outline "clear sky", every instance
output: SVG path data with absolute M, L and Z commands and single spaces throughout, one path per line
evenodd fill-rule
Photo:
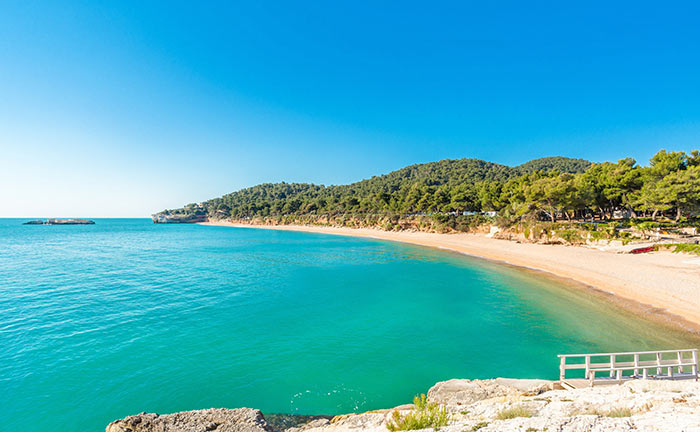
M 147 216 L 156 211 L 206 199 L 262 182 L 292 181 L 341 184 L 385 173 L 409 164 L 452 158 L 472 157 L 513 165 L 538 157 L 560 155 L 600 161 L 632 156 L 644 164 L 657 149 L 692 150 L 700 141 L 700 2 L 519 2 L 479 1 L 433 2 L 325 1 L 167 2 L 6 0 L 0 3 L 0 217 Z

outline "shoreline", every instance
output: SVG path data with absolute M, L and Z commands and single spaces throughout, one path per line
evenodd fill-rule
M 513 241 L 489 238 L 482 234 L 447 234 L 401 231 L 385 231 L 379 229 L 297 225 L 258 225 L 216 221 L 196 223 L 200 225 L 256 229 L 268 229 L 348 236 L 398 242 L 450 251 L 503 264 L 546 273 L 566 282 L 571 281 L 592 291 L 621 307 L 648 319 L 672 326 L 691 333 L 700 334 L 700 257 L 668 252 L 658 252 L 638 255 L 622 254 L 584 247 L 519 243 Z

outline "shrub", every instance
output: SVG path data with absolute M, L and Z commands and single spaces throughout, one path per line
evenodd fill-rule
M 608 239 L 609 237 L 608 233 L 605 231 L 600 231 L 594 230 L 589 233 L 589 238 L 593 240 L 597 240 Z
M 534 224 L 531 231 L 532 233 L 532 237 L 530 237 L 534 240 L 538 240 L 541 238 L 542 234 L 546 232 L 546 228 L 539 224 Z
M 604 229 L 608 235 L 608 239 L 609 238 L 615 237 L 617 229 L 619 224 L 618 224 L 614 222 L 609 222 L 604 228 Z
M 514 407 L 506 408 L 498 412 L 496 418 L 500 420 L 512 419 L 519 417 L 531 417 L 535 414 L 532 410 L 524 406 L 516 406 Z
M 619 418 L 626 417 L 630 417 L 632 414 L 630 409 L 628 408 L 615 408 L 603 414 L 604 416 L 609 417 Z
M 392 414 L 392 420 L 386 424 L 388 431 L 411 430 L 415 430 L 429 428 L 436 428 L 446 426 L 450 420 L 447 411 L 444 407 L 440 407 L 437 403 L 429 403 L 424 393 L 419 396 L 415 396 L 414 401 L 415 409 L 409 413 L 403 416 L 395 409 Z
M 578 414 L 589 415 L 594 415 L 615 418 L 629 417 L 633 414 L 629 408 L 614 408 L 607 411 L 601 411 L 595 408 L 590 408 L 578 413 Z
M 584 243 L 583 237 L 581 236 L 580 232 L 574 229 L 567 229 L 565 230 L 560 230 L 556 232 L 556 236 L 557 235 L 568 243 L 576 245 L 576 244 L 580 244 Z
M 485 427 L 488 426 L 489 423 L 487 422 L 481 422 L 473 426 L 471 430 L 474 431 L 476 431 Z
M 454 217 L 454 222 L 451 227 L 457 231 L 464 232 L 468 232 L 483 225 L 490 225 L 492 219 L 486 216 L 480 215 L 461 215 Z
M 681 252 L 693 254 L 700 255 L 700 244 L 682 243 L 680 244 L 675 244 L 673 249 L 673 253 L 681 253 Z

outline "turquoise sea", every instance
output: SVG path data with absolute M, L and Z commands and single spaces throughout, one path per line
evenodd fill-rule
M 0 219 L 0 429 L 11 431 L 102 431 L 111 420 L 143 411 L 163 413 L 212 407 L 256 407 L 268 413 L 333 414 L 388 407 L 404 403 L 436 382 L 454 377 L 487 378 L 498 376 L 557 378 L 557 353 L 697 346 L 697 340 L 644 321 L 586 292 L 539 274 L 456 254 L 390 242 L 316 234 L 190 225 L 155 225 L 146 219 L 98 219 L 93 226 L 23 226 L 20 219 Z

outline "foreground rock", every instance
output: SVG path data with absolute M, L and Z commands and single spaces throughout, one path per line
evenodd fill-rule
M 470 431 L 490 432 L 541 431 L 577 432 L 657 431 L 680 432 L 700 431 L 700 384 L 693 381 L 632 381 L 623 385 L 605 386 L 575 390 L 549 390 L 554 383 L 540 380 L 518 380 L 497 379 L 493 380 L 452 380 L 436 384 L 429 392 L 429 401 L 440 403 L 448 409 L 451 423 L 440 428 L 441 431 L 457 432 Z M 381 411 L 338 417 L 332 421 L 312 423 L 295 430 L 307 432 L 387 431 L 386 425 L 391 419 L 392 410 Z M 403 414 L 410 412 L 410 407 L 402 406 L 396 408 Z
M 210 409 L 195 411 L 189 411 L 172 414 L 162 415 L 151 413 L 143 413 L 112 422 L 106 428 L 106 432 L 204 432 L 208 431 L 225 432 L 272 432 L 273 428 L 268 424 L 260 411 L 247 408 L 237 409 Z
M 630 381 L 622 385 L 601 386 L 574 390 L 550 390 L 555 386 L 555 382 L 540 380 L 522 380 L 498 378 L 491 380 L 452 380 L 438 383 L 428 391 L 428 400 L 446 408 L 449 413 L 449 424 L 439 428 L 444 432 L 478 431 L 483 432 L 529 432 L 546 431 L 573 432 L 616 432 L 621 431 L 700 432 L 700 383 L 693 381 Z M 365 431 L 386 432 L 394 409 L 405 415 L 413 410 L 413 405 L 402 405 L 397 408 L 337 416 L 331 419 L 316 419 L 302 426 L 288 429 L 289 432 L 348 432 Z M 205 429 L 213 422 L 208 419 L 198 423 L 199 429 L 186 429 L 173 422 L 170 429 L 163 427 L 159 429 L 127 426 L 131 429 L 109 429 L 114 425 L 137 416 L 114 422 L 107 428 L 107 432 L 125 432 L 233 430 L 240 431 L 269 430 L 260 413 L 254 410 L 246 410 L 258 414 L 263 421 L 255 424 L 259 429 Z M 214 411 L 240 411 L 236 410 L 205 410 L 180 414 L 189 415 Z M 252 422 L 244 422 L 237 427 L 248 427 Z M 140 416 L 155 416 L 153 413 Z
M 448 407 L 448 409 L 457 409 L 461 406 L 483 400 L 499 397 L 533 396 L 554 389 L 554 382 L 549 380 L 496 378 L 489 380 L 478 380 L 454 379 L 438 383 L 429 390 L 428 395 L 429 400 Z

